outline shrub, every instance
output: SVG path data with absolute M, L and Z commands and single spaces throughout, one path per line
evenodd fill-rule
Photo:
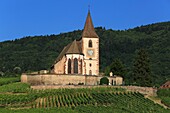
M 106 84 L 107 86 L 109 83 L 109 79 L 106 77 L 104 77 L 100 79 L 100 85 Z

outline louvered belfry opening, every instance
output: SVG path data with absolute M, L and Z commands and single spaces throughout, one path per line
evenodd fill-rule
M 92 40 L 89 40 L 88 47 L 91 47 L 89 48 L 93 47 L 92 44 Z

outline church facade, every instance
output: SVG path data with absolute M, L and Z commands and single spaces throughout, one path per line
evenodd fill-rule
M 95 31 L 90 13 L 90 11 L 89 10 L 84 27 L 84 29 L 80 38 L 80 40 L 75 40 L 63 48 L 63 49 L 51 67 L 51 71 L 49 72 L 46 70 L 42 70 L 38 72 L 30 73 L 23 73 L 21 77 L 21 82 L 28 83 L 32 85 L 83 85 L 99 85 L 101 80 L 103 76 L 99 74 L 99 37 Z M 108 81 L 109 81 L 108 85 L 121 85 L 123 82 L 123 78 L 118 76 L 114 76 L 110 75 L 110 77 L 107 77 Z
M 99 37 L 96 33 L 94 28 L 91 16 L 89 11 L 87 16 L 84 28 L 81 39 L 79 40 L 75 40 L 71 43 L 64 47 L 64 48 L 60 54 L 59 55 L 52 67 L 52 72 L 56 74 L 71 74 L 90 75 L 99 75 Z

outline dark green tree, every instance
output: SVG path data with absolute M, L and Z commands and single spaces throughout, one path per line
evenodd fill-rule
M 104 71 L 105 75 L 105 76 L 109 76 L 110 70 L 110 66 L 107 66 Z
M 105 85 L 103 84 L 108 85 L 109 83 L 109 81 L 107 77 L 104 77 L 100 79 L 100 85 Z
M 111 62 L 110 66 L 106 67 L 105 71 L 105 75 L 109 76 L 109 73 L 112 72 L 114 76 L 115 75 L 119 75 L 124 77 L 125 75 L 125 67 L 121 60 L 119 59 L 114 59 L 112 63 Z
M 152 84 L 152 79 L 151 75 L 150 62 L 148 55 L 148 54 L 145 49 L 140 49 L 137 53 L 137 55 L 134 61 L 133 70 L 132 76 L 132 80 L 133 84 L 143 86 L 151 86 Z
M 22 72 L 20 67 L 15 67 L 13 70 L 14 73 L 17 74 L 21 74 L 21 72 Z

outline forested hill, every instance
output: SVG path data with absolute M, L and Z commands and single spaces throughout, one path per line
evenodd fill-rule
M 128 72 L 126 76 L 130 76 L 132 66 L 135 55 L 137 50 L 141 48 L 145 48 L 149 54 L 151 63 L 152 71 L 152 75 L 153 73 L 155 79 L 155 83 L 159 83 L 163 82 L 170 77 L 170 22 L 162 22 L 164 23 L 159 23 L 138 27 L 124 31 L 116 30 L 109 29 L 107 30 L 101 27 L 96 28 L 96 31 L 100 38 L 100 71 L 104 70 L 106 66 L 110 65 L 114 58 L 120 58 L 126 66 Z M 10 41 L 0 42 L 0 75 L 4 75 L 3 73 L 9 74 L 9 73 L 22 70 L 20 72 L 36 71 L 44 69 L 49 69 L 63 48 L 65 46 L 69 43 L 75 39 L 80 39 L 82 31 L 78 30 L 76 31 L 66 33 L 62 33 L 58 35 L 36 36 L 30 37 L 26 37 Z

